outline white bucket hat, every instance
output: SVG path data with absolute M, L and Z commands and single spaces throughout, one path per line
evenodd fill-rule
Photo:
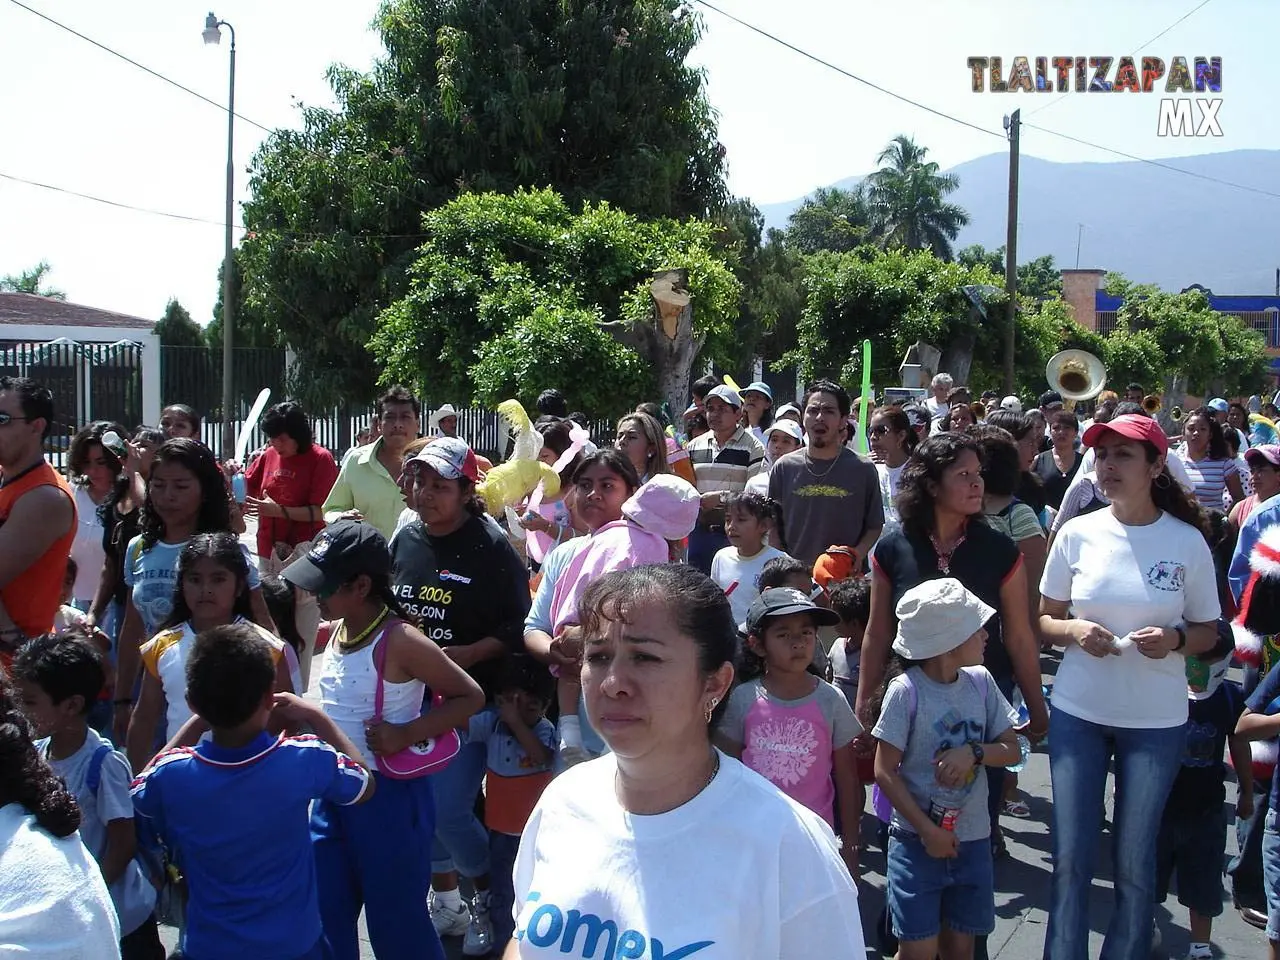
M 942 578 L 923 582 L 907 591 L 897 605 L 898 630 L 892 648 L 894 652 L 910 660 L 927 660 L 955 649 L 980 630 L 997 612 L 953 578 Z

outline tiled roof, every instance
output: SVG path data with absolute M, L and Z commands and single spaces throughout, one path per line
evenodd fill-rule
M 154 325 L 153 321 L 110 311 L 67 302 L 31 294 L 4 292 L 0 294 L 0 324 L 22 324 L 31 325 L 100 327 L 150 330 Z

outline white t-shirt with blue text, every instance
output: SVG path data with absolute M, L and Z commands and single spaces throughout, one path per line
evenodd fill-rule
M 140 534 L 130 541 L 126 553 L 124 579 L 131 591 L 131 598 L 143 623 L 145 637 L 154 636 L 174 610 L 175 591 L 178 587 L 178 559 L 188 540 L 172 543 L 158 541 L 149 548 L 144 548 Z M 260 587 L 260 578 L 256 561 L 245 544 L 240 543 L 248 568 L 248 585 L 251 590 Z

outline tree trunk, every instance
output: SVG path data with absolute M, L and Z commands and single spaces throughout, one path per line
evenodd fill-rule
M 939 372 L 945 372 L 951 375 L 956 386 L 969 386 L 969 381 L 976 338 L 973 332 L 955 334 L 949 338 L 943 350 L 938 366 Z
M 703 344 L 703 337 L 694 334 L 692 298 L 687 290 L 687 269 L 657 271 L 649 287 L 653 308 L 648 322 L 629 329 L 610 329 L 619 341 L 636 350 L 654 369 L 661 400 L 666 403 L 678 428 L 681 415 L 688 403 L 694 363 Z

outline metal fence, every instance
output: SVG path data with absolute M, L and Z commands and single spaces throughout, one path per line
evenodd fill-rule
M 63 338 L 45 343 L 0 340 L 0 375 L 30 377 L 41 382 L 53 392 L 55 417 L 50 427 L 47 449 L 59 462 L 73 435 L 83 424 L 95 420 L 109 420 L 132 426 L 142 418 L 142 347 L 128 340 L 110 344 L 80 343 Z

